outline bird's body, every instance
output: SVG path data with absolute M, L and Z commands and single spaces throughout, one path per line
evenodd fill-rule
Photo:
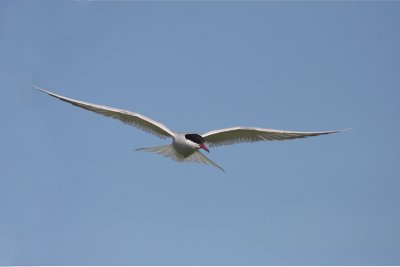
M 186 140 L 185 133 L 175 133 L 172 144 L 173 147 L 176 151 L 177 152 L 184 157 L 188 157 L 189 156 L 195 151 L 199 149 L 198 145 L 192 141 L 187 139 Z
M 140 114 L 124 110 L 89 103 L 72 99 L 59 95 L 50 92 L 35 86 L 39 90 L 63 101 L 90 111 L 106 116 L 111 117 L 155 135 L 163 139 L 168 138 L 172 138 L 172 143 L 168 145 L 148 148 L 141 148 L 136 150 L 157 153 L 180 162 L 196 162 L 211 165 L 224 171 L 221 167 L 203 155 L 199 150 L 202 149 L 209 152 L 208 147 L 204 144 L 206 143 L 211 147 L 246 142 L 252 142 L 270 140 L 282 140 L 309 137 L 334 133 L 342 131 L 342 130 L 318 132 L 303 132 L 285 131 L 261 128 L 249 127 L 235 127 L 211 131 L 203 134 L 174 132 L 164 125 L 147 117 Z

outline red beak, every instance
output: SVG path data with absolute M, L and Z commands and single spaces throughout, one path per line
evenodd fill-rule
M 205 151 L 209 152 L 209 149 L 207 148 L 208 147 L 203 144 L 200 144 L 200 148 L 204 149 Z

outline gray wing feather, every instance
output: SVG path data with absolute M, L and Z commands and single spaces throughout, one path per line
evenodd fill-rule
M 149 133 L 153 134 L 163 139 L 167 137 L 173 137 L 174 133 L 170 130 L 164 125 L 147 117 L 140 114 L 129 111 L 114 108 L 105 106 L 98 105 L 76 100 L 52 93 L 36 86 L 34 87 L 47 94 L 58 99 L 71 104 L 90 111 L 109 117 L 119 120 L 126 124 L 134 126 Z
M 208 132 L 202 135 L 202 136 L 209 145 L 210 147 L 214 147 L 224 145 L 229 145 L 238 143 L 251 142 L 263 141 L 284 140 L 308 137 L 322 135 L 330 134 L 340 132 L 345 130 L 324 131 L 320 132 L 304 132 L 286 131 L 270 129 L 247 127 L 235 127 L 229 128 L 216 130 Z

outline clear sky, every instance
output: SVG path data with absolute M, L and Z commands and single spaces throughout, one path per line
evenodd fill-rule
M 399 122 L 400 108 L 400 2 L 231 1 L 122 1 L 118 2 L 78 1 L 4 1 L 0 2 L 0 79 L 1 97 L 0 114 L 1 128 L 0 149 L 0 265 L 171 264 L 289 265 L 316 264 L 400 264 L 400 126 Z M 135 148 L 162 145 L 168 142 L 121 123 L 61 102 L 34 89 L 33 84 L 72 98 L 138 112 L 164 123 L 173 130 L 202 133 L 214 129 L 241 125 L 300 131 L 316 131 L 355 127 L 352 131 L 333 135 L 281 142 L 267 142 L 216 148 L 206 155 L 226 169 L 226 173 L 206 165 L 180 164 L 157 155 L 131 151 Z

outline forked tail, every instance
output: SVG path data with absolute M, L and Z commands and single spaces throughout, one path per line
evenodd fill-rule
M 195 151 L 194 153 L 187 157 L 182 156 L 181 154 L 176 151 L 172 144 L 168 145 L 167 145 L 155 147 L 143 148 L 135 149 L 135 151 L 140 151 L 151 152 L 159 154 L 172 159 L 173 160 L 180 162 L 190 162 L 201 163 L 213 166 L 225 172 L 225 170 L 221 167 L 209 159 L 200 152 L 199 151 Z
M 175 151 L 175 150 L 172 144 L 168 145 L 167 145 L 155 147 L 141 148 L 135 149 L 135 151 L 140 151 L 151 152 L 159 154 L 177 161 L 183 161 L 181 160 L 185 158 L 181 156 Z

